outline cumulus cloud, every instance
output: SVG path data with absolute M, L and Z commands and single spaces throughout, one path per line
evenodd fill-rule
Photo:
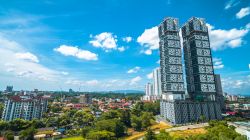
M 80 49 L 76 46 L 72 46 L 63 45 L 59 46 L 60 47 L 54 49 L 54 51 L 58 52 L 66 56 L 72 56 L 76 57 L 80 59 L 89 60 L 98 60 L 98 55 L 89 51 Z
M 153 27 L 149 29 L 145 29 L 143 33 L 137 38 L 137 42 L 142 46 L 143 46 L 145 51 L 143 52 L 147 55 L 151 55 L 152 54 L 152 50 L 155 50 L 159 48 L 159 42 L 158 31 L 158 27 L 156 26 L 154 27 Z
M 130 81 L 130 85 L 134 85 L 138 83 L 138 82 L 142 80 L 143 79 L 139 76 L 136 77 L 131 79 Z
M 224 68 L 224 65 L 221 58 L 213 58 L 214 68 L 215 69 L 220 69 Z
M 123 41 L 128 43 L 132 41 L 132 37 L 129 36 L 127 37 L 122 38 Z
M 113 49 L 117 49 L 117 36 L 112 34 L 113 33 L 108 32 L 105 32 L 101 33 L 97 35 L 93 36 L 91 35 L 89 36 L 93 39 L 92 40 L 88 42 L 91 44 L 95 47 L 99 48 L 103 48 L 105 51 L 109 51 Z
M 242 8 L 236 15 L 236 18 L 240 19 L 250 14 L 250 7 L 244 7 L 246 8 Z
M 215 29 L 213 25 L 207 24 L 209 32 L 210 38 L 211 48 L 216 51 L 216 50 L 220 50 L 228 48 L 236 48 L 241 46 L 243 42 L 243 37 L 249 32 L 250 28 L 248 28 L 248 23 L 245 28 L 239 29 L 234 28 L 232 29 L 227 30 L 219 29 Z
M 33 54 L 29 52 L 25 52 L 27 53 L 17 53 L 15 54 L 16 58 L 26 60 L 33 62 L 38 63 L 39 61 L 37 57 L 38 56 L 36 56 Z
M 122 46 L 118 48 L 118 51 L 122 52 L 125 51 L 125 47 L 123 46 Z
M 147 78 L 150 79 L 154 78 L 153 77 L 153 72 L 152 72 L 148 74 L 147 73 Z
M 132 73 L 137 73 L 140 69 L 141 68 L 137 66 L 133 68 L 128 70 L 127 73 L 131 74 Z
M 27 53 L 23 53 L 25 49 L 19 43 L 12 40 L 10 40 L 2 36 L 0 36 L 0 47 L 1 45 L 0 52 L 0 68 L 1 66 L 0 72 L 3 74 L 7 74 L 9 75 L 8 79 L 19 77 L 20 78 L 25 78 L 32 77 L 32 80 L 38 79 L 42 80 L 51 81 L 55 81 L 55 79 L 58 79 L 57 74 L 60 73 L 56 71 L 48 68 L 38 63 L 39 62 L 38 58 L 34 55 L 28 52 Z M 6 62 L 7 59 L 7 64 Z

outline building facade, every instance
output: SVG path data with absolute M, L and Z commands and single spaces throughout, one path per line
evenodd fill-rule
M 91 95 L 87 94 L 82 94 L 84 95 L 80 95 L 79 103 L 84 104 L 91 104 L 92 103 L 92 99 Z
M 181 28 L 183 40 L 184 53 L 185 67 L 186 72 L 187 90 L 190 96 L 193 100 L 208 101 L 214 101 L 215 99 L 216 90 L 215 83 L 214 72 L 211 53 L 208 31 L 205 20 L 200 18 L 193 17 Z
M 161 78 L 162 98 L 166 100 L 183 100 L 185 92 L 184 89 L 183 69 L 182 66 L 182 57 L 180 41 L 178 19 L 174 18 L 165 18 L 163 22 L 159 25 L 158 30 L 160 42 L 159 41 L 160 57 L 160 64 Z
M 161 111 L 161 116 L 174 124 L 183 124 L 192 122 L 213 120 L 214 119 L 221 119 L 221 110 L 220 105 L 216 99 L 216 91 L 213 66 L 208 34 L 206 25 L 204 20 L 199 18 L 192 18 L 181 28 L 183 40 L 184 54 L 187 87 L 187 89 L 190 99 L 185 99 L 184 94 L 184 86 L 182 68 L 182 55 L 179 41 L 179 34 L 178 19 L 172 18 L 165 18 L 163 22 L 159 25 L 160 51 L 160 59 L 162 86 L 162 98 L 160 104 Z M 177 85 L 179 86 L 172 86 Z
M 159 97 L 157 98 L 161 97 L 162 92 L 161 87 L 161 79 L 160 68 L 155 68 L 153 71 L 153 90 L 154 96 Z
M 48 98 L 47 98 L 40 96 L 35 96 L 37 97 L 31 96 L 20 96 L 16 95 L 9 98 L 5 101 L 4 108 L 2 115 L 2 120 L 6 121 L 10 121 L 19 118 L 26 120 L 30 120 L 35 119 L 33 118 L 41 119 L 43 114 L 47 111 L 48 102 Z
M 215 80 L 216 94 L 216 102 L 217 100 L 220 104 L 221 110 L 225 110 L 226 108 L 225 103 L 225 99 L 223 95 L 223 92 L 221 83 L 221 79 L 219 74 L 215 74 Z
M 151 83 L 147 83 L 145 86 L 145 95 L 148 96 L 152 96 L 153 94 L 153 85 Z

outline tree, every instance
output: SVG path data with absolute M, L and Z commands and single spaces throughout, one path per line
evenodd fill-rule
M 126 128 L 122 122 L 118 119 L 110 119 L 108 120 L 103 120 L 96 122 L 95 126 L 97 130 L 106 130 L 114 133 L 116 137 L 119 137 L 124 135 Z
M 159 134 L 157 136 L 156 134 L 156 139 L 159 140 L 173 140 L 173 138 L 169 135 L 170 134 L 165 131 L 166 130 L 161 130 Z
M 149 112 L 143 112 L 141 117 L 142 123 L 142 128 L 146 128 L 150 126 L 151 125 L 151 121 L 153 118 L 153 114 Z
M 24 139 L 25 140 L 34 140 L 34 136 L 37 131 L 34 127 L 29 127 L 31 128 L 28 128 L 24 130 L 23 129 L 20 133 L 20 138 Z
M 8 123 L 6 121 L 0 120 L 0 132 L 4 132 L 3 131 L 8 129 Z
M 141 118 L 134 115 L 132 115 L 131 120 L 131 124 L 133 128 L 137 131 L 143 130 L 142 129 L 142 119 Z
M 12 131 L 7 131 L 4 133 L 4 137 L 8 140 L 14 140 L 14 132 Z
M 76 112 L 73 117 L 74 121 L 74 124 L 80 127 L 87 126 L 93 125 L 91 124 L 93 123 L 95 118 L 94 118 L 93 114 L 89 113 L 91 112 L 82 111 L 84 110 L 80 110 Z
M 9 122 L 9 129 L 13 131 L 20 131 L 25 129 L 29 127 L 30 127 L 30 122 L 22 119 L 16 119 Z
M 120 118 L 121 117 L 121 113 L 117 110 L 110 110 L 110 111 L 103 113 L 101 117 L 103 119 L 111 119 Z
M 130 110 L 119 110 L 119 111 L 121 115 L 120 119 L 127 127 L 131 127 L 131 117 Z
M 101 131 L 90 131 L 87 136 L 87 139 L 96 140 L 110 140 L 114 139 L 115 134 L 113 132 L 105 131 L 107 130 L 103 130 Z
M 156 138 L 154 133 L 150 128 L 146 130 L 148 131 L 146 132 L 144 140 L 156 140 Z

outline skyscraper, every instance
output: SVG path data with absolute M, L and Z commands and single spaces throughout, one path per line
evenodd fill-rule
M 186 72 L 187 90 L 190 96 L 193 100 L 208 101 L 214 101 L 215 99 L 216 90 L 215 86 L 214 73 L 212 59 L 210 45 L 208 33 L 208 30 L 204 19 L 200 18 L 192 17 L 182 28 L 183 45 L 184 49 L 185 68 Z
M 147 83 L 145 86 L 145 92 L 146 96 L 152 96 L 153 94 L 153 85 L 151 83 Z
M 160 97 L 162 93 L 161 86 L 161 79 L 160 68 L 155 68 L 153 71 L 153 91 L 154 95 L 158 98 Z
M 163 22 L 159 25 L 158 29 L 160 42 L 159 41 L 160 57 L 160 65 L 161 75 L 162 97 L 167 100 L 180 100 L 184 99 L 184 93 L 185 95 L 184 88 L 183 72 L 182 65 L 182 61 L 181 56 L 182 58 L 181 47 L 180 43 L 178 19 L 174 18 L 168 18 L 170 17 L 166 18 L 165 18 Z
M 189 99 L 185 99 L 184 94 L 184 87 L 182 67 L 182 57 L 180 44 L 178 23 L 178 19 L 172 18 L 165 18 L 163 22 L 158 26 L 159 31 L 160 45 L 160 59 L 162 86 L 162 98 L 160 104 L 160 108 L 161 116 L 169 121 L 174 124 L 181 124 L 199 121 L 202 116 L 207 120 L 221 119 L 221 115 L 220 104 L 216 100 L 216 89 L 215 84 L 213 67 L 211 53 L 207 28 L 203 19 L 197 18 L 192 18 L 182 27 L 182 31 L 185 63 L 187 87 L 187 91 L 191 98 Z
M 226 109 L 224 95 L 223 97 L 223 92 L 221 83 L 221 79 L 219 74 L 215 74 L 215 79 L 216 93 L 216 102 L 217 100 L 220 104 L 221 109 L 224 110 Z

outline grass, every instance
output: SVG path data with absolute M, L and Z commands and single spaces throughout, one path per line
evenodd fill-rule
M 178 138 L 182 137 L 182 138 L 196 135 L 201 134 L 205 134 L 207 131 L 203 128 L 197 128 L 195 129 L 182 130 L 174 131 L 169 132 L 171 136 L 176 137 L 174 138 Z
M 84 140 L 84 138 L 80 136 L 73 136 L 75 137 L 71 137 L 60 139 L 63 140 Z
M 132 135 L 124 138 L 126 140 L 135 140 L 139 138 L 144 136 L 146 132 L 146 131 L 139 132 L 135 131 L 132 130 L 134 129 L 129 129 L 128 132 Z M 154 131 L 165 129 L 173 127 L 163 122 L 161 122 L 159 123 L 155 124 L 151 126 L 151 129 Z

